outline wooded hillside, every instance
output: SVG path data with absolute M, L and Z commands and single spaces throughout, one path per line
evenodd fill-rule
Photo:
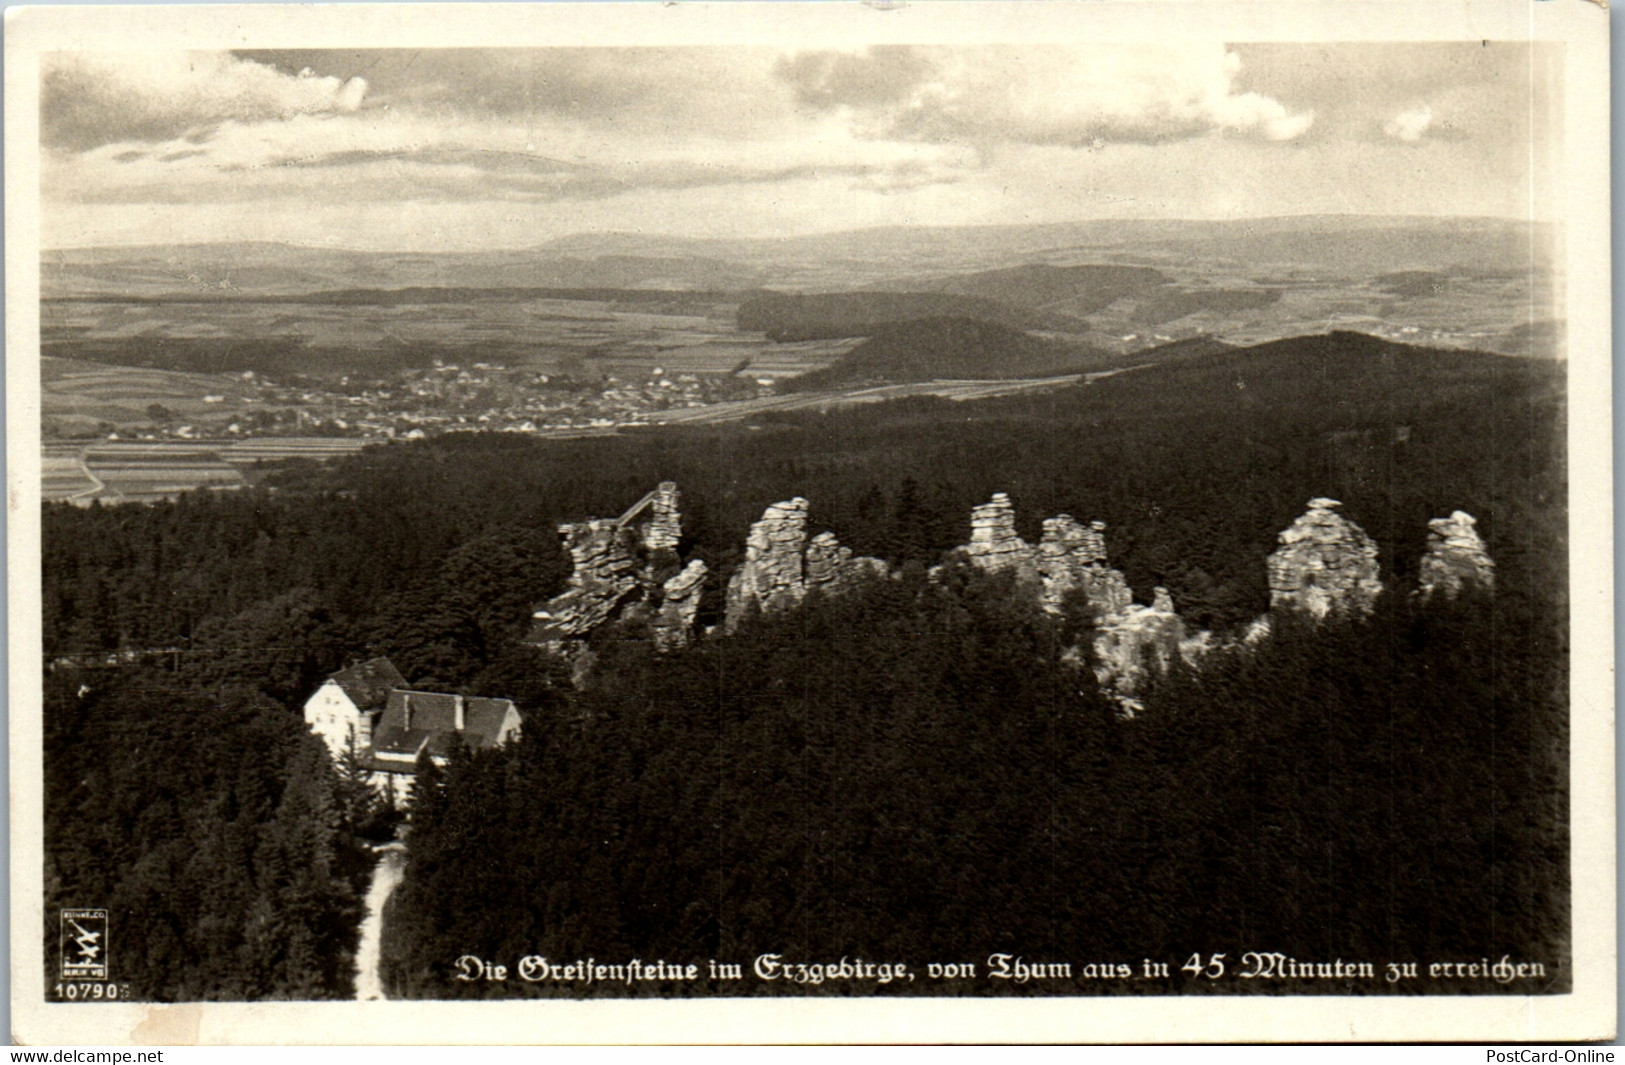
M 1390 344 L 1351 333 L 1191 357 L 1053 393 L 970 403 L 924 400 L 560 442 L 489 433 L 375 448 L 328 468 L 292 466 L 257 488 L 146 506 L 46 507 L 43 518 L 50 905 L 119 905 L 126 922 L 169 921 L 137 991 L 144 998 L 230 997 L 337 993 L 355 899 L 352 860 L 312 773 L 297 707 L 329 671 L 383 653 L 421 687 L 515 698 L 527 716 L 522 746 L 453 767 L 421 813 L 392 947 L 396 990 L 444 995 L 444 946 L 639 952 L 1045 950 L 1102 953 L 1270 948 L 1310 956 L 1439 952 L 1565 957 L 1566 574 L 1562 365 Z M 1073 637 L 976 574 L 932 585 L 922 573 L 967 536 L 970 507 L 1007 490 L 1029 541 L 1054 513 L 1107 521 L 1107 550 L 1143 602 L 1161 584 L 1189 624 L 1230 633 L 1268 608 L 1263 559 L 1309 498 L 1329 495 L 1375 538 L 1388 594 L 1372 620 L 1309 637 L 1289 630 L 1265 650 L 1172 678 L 1126 723 L 1057 659 Z M 576 694 L 545 654 L 522 643 L 532 609 L 559 591 L 570 569 L 555 534 L 559 522 L 617 514 L 662 479 L 681 486 L 685 554 L 704 557 L 713 570 L 700 620 L 714 619 L 749 525 L 771 501 L 809 498 L 813 526 L 904 571 L 848 600 L 822 602 L 666 659 L 652 655 L 636 626 L 599 635 L 599 684 Z M 1422 607 L 1409 599 L 1429 520 L 1460 508 L 1476 516 L 1498 573 L 1494 601 Z M 304 941 L 334 965 L 313 977 L 277 952 Z M 330 858 L 293 883 L 277 873 L 290 848 Z M 139 665 L 103 665 L 111 651 L 138 652 Z M 259 928 L 307 930 L 261 942 Z

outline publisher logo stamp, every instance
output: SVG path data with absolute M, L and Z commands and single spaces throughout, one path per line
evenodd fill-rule
M 105 981 L 109 978 L 108 913 L 107 909 L 62 909 L 60 913 L 61 942 L 60 957 L 60 973 L 63 980 L 88 980 Z

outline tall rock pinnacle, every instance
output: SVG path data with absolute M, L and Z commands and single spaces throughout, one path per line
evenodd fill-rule
M 695 558 L 680 572 L 663 582 L 660 605 L 651 625 L 655 646 L 661 650 L 672 650 L 686 646 L 691 640 L 704 583 L 709 568 L 703 560 Z
M 1014 508 L 1008 495 L 1003 492 L 996 492 L 988 503 L 976 506 L 972 511 L 970 540 L 964 549 L 973 562 L 988 571 L 1031 565 L 1034 550 L 1016 533 Z
M 803 497 L 769 505 L 760 520 L 752 524 L 746 542 L 746 557 L 729 582 L 726 595 L 726 626 L 730 631 L 751 605 L 764 612 L 786 608 L 800 601 L 805 592 L 803 569 L 807 538 L 806 530 L 808 503 Z
M 1427 547 L 1420 564 L 1419 591 L 1424 599 L 1438 592 L 1447 598 L 1455 596 L 1465 587 L 1475 587 L 1485 590 L 1493 589 L 1494 582 L 1494 566 L 1476 529 L 1476 518 L 1458 509 L 1450 517 L 1430 519 Z
M 599 627 L 639 610 L 655 609 L 655 641 L 662 648 L 680 646 L 687 641 L 703 585 L 704 563 L 694 559 L 683 572 L 662 583 L 658 577 L 671 563 L 682 534 L 677 484 L 664 481 L 615 519 L 597 519 L 561 525 L 558 529 L 574 565 L 565 590 L 533 615 L 532 642 L 571 654 L 582 651 L 584 638 Z
M 822 532 L 808 541 L 807 532 L 808 501 L 798 497 L 769 506 L 747 535 L 745 560 L 728 582 L 723 630 L 731 633 L 751 609 L 769 613 L 790 608 L 800 602 L 810 590 L 838 591 L 864 575 L 885 576 L 888 566 L 880 559 L 857 557 L 830 532 Z
M 1266 561 L 1273 610 L 1301 610 L 1320 620 L 1334 613 L 1358 614 L 1369 612 L 1382 589 L 1375 542 L 1360 527 L 1335 511 L 1340 502 L 1325 498 L 1311 499 L 1308 510 L 1279 535 L 1281 545 Z
M 1060 614 L 1066 594 L 1082 589 L 1096 614 L 1102 616 L 1123 613 L 1132 601 L 1132 592 L 1121 572 L 1107 566 L 1103 522 L 1093 521 L 1086 527 L 1069 515 L 1064 514 L 1043 521 L 1043 537 L 1037 549 L 1037 570 L 1042 583 L 1040 603 L 1047 612 Z

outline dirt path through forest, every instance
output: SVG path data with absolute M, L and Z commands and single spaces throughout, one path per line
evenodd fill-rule
M 402 879 L 405 855 L 404 843 L 392 843 L 384 846 L 366 897 L 366 913 L 361 926 L 361 937 L 357 955 L 356 997 L 358 1001 L 382 1000 L 386 998 L 383 989 L 380 970 L 384 907 L 393 891 Z

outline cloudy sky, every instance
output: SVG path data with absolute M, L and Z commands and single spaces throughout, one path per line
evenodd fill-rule
M 1230 217 L 1328 212 L 1529 216 L 1531 142 L 1547 127 L 1542 54 L 1522 43 L 881 47 L 843 52 L 691 47 L 48 54 L 41 77 L 43 236 L 46 247 L 250 239 L 390 249 L 521 247 L 573 232 L 615 230 L 706 236 L 782 235 L 894 224 L 1021 223 L 1116 217 Z

